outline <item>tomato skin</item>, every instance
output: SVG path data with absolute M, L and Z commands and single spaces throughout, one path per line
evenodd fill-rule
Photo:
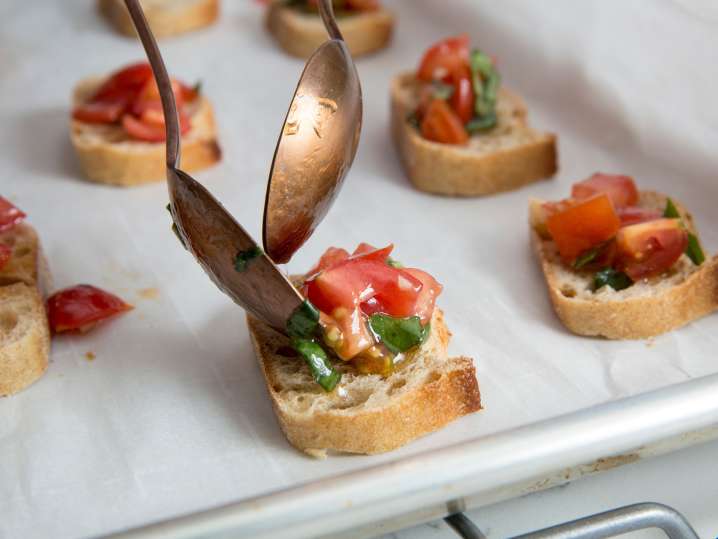
M 581 254 L 589 249 L 614 237 L 620 228 L 620 222 L 610 198 L 604 193 L 585 200 L 565 201 L 550 207 L 547 222 L 547 230 L 554 241 L 564 262 L 571 263 Z
M 51 330 L 55 333 L 78 330 L 87 331 L 103 320 L 134 308 L 117 296 L 93 286 L 83 284 L 61 290 L 52 295 L 47 301 L 48 318 Z
M 12 249 L 8 246 L 4 244 L 0 243 L 0 270 L 8 263 L 11 257 L 12 253 Z
M 617 208 L 617 213 L 621 221 L 621 227 L 654 220 L 661 218 L 663 214 L 658 210 L 654 210 L 632 206 L 629 207 Z
M 620 208 L 637 205 L 639 196 L 634 180 L 631 177 L 623 175 L 615 175 L 600 173 L 596 173 L 587 179 L 577 183 L 572 186 L 572 197 L 576 199 L 586 199 L 601 193 L 606 193 L 611 199 L 615 208 Z
M 452 83 L 454 90 L 450 100 L 451 107 L 464 125 L 471 120 L 474 114 L 474 107 L 475 101 L 470 68 L 466 64 L 463 68 L 456 71 L 452 74 Z
M 443 289 L 443 286 L 428 273 L 415 268 L 406 268 L 405 271 L 414 277 L 422 283 L 422 287 L 416 302 L 414 314 L 420 317 L 422 325 L 428 323 L 431 319 L 434 311 L 436 298 L 438 297 Z
M 462 145 L 468 143 L 469 137 L 461 120 L 446 102 L 441 99 L 434 99 L 430 104 L 422 121 L 421 120 L 420 128 L 422 136 L 428 140 L 440 143 Z
M 467 34 L 463 34 L 458 36 L 448 38 L 438 42 L 429 48 L 425 53 L 421 60 L 417 74 L 417 79 L 427 82 L 434 80 L 442 80 L 456 71 L 469 64 L 469 38 Z
M 685 251 L 688 244 L 688 233 L 683 227 L 679 219 L 671 219 L 663 218 L 656 220 L 627 226 L 621 229 L 616 237 L 617 253 L 617 266 L 631 277 L 634 281 L 660 273 L 670 268 L 680 257 Z
M 24 220 L 26 216 L 24 212 L 15 206 L 9 201 L 0 195 L 0 232 L 2 232 L 10 229 Z

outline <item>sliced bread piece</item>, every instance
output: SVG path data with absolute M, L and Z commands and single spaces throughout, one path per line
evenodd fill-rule
M 211 25 L 217 18 L 219 14 L 219 0 L 141 0 L 142 8 L 155 37 L 167 37 L 195 30 Z M 129 36 L 136 36 L 136 31 L 128 11 L 123 0 L 98 0 L 98 7 L 101 13 L 106 16 L 118 31 Z
M 9 260 L 0 270 L 0 286 L 21 282 L 33 286 L 41 282 L 40 271 L 42 264 L 42 258 L 38 236 L 34 229 L 26 223 L 22 223 L 5 232 L 0 232 L 0 243 L 11 248 L 11 256 Z
M 281 427 L 290 443 L 311 456 L 324 458 L 328 451 L 367 454 L 390 451 L 435 430 L 460 417 L 481 409 L 480 393 L 472 360 L 466 357 L 448 358 L 447 348 L 450 335 L 440 310 L 436 309 L 432 319 L 430 337 L 411 357 L 404 360 L 390 376 L 359 374 L 348 362 L 336 366 L 343 376 L 339 386 L 328 394 L 313 380 L 306 364 L 298 357 L 292 356 L 288 338 L 248 315 L 248 326 L 265 379 L 266 385 Z
M 14 284 L 0 287 L 0 396 L 6 396 L 19 392 L 40 378 L 47 368 L 50 346 L 50 334 L 44 304 L 38 289 L 34 286 L 19 282 Z
M 291 55 L 303 58 L 307 58 L 328 39 L 326 30 L 318 14 L 304 11 L 300 9 L 286 5 L 286 1 L 279 0 L 273 2 L 268 6 L 266 16 L 266 26 L 282 48 Z M 387 9 L 381 8 L 377 10 L 337 16 L 338 26 L 351 53 L 354 57 L 371 53 L 386 47 L 391 38 L 394 25 L 394 15 Z
M 134 140 L 127 135 L 120 125 L 91 124 L 72 119 L 70 137 L 83 169 L 88 179 L 97 182 L 125 186 L 132 186 L 166 179 L 165 142 L 153 143 Z M 221 151 L 216 139 L 216 130 L 212 106 L 205 97 L 200 95 L 195 101 L 187 106 L 190 117 L 191 130 L 182 137 L 182 169 L 189 172 L 205 168 L 221 160 Z M 102 83 L 104 78 L 92 78 L 81 81 L 74 89 L 73 104 L 77 105 L 88 100 Z
M 530 204 L 530 227 L 533 248 L 540 261 L 547 284 L 550 299 L 559 318 L 569 330 L 576 334 L 588 336 L 601 336 L 611 339 L 639 339 L 652 337 L 680 327 L 718 309 L 718 255 L 708 259 L 699 266 L 694 265 L 686 255 L 682 256 L 669 272 L 664 275 L 642 280 L 623 290 L 617 291 L 608 286 L 592 291 L 593 273 L 576 271 L 566 266 L 561 260 L 554 242 L 542 231 L 543 216 L 542 201 L 532 200 Z M 667 199 L 665 195 L 651 191 L 641 191 L 639 202 L 639 207 L 664 211 Z M 679 204 L 675 204 L 687 228 L 697 236 L 691 215 Z
M 472 196 L 485 195 L 514 189 L 537 180 L 553 176 L 557 170 L 556 135 L 538 131 L 528 126 L 526 106 L 521 98 L 503 86 L 500 90 L 497 103 L 498 125 L 487 132 L 471 136 L 468 144 L 464 146 L 437 143 L 423 138 L 418 130 L 408 119 L 418 106 L 421 83 L 412 72 L 400 75 L 393 80 L 391 88 L 391 126 L 393 138 L 402 163 L 409 178 L 418 189 L 435 194 L 462 196 Z

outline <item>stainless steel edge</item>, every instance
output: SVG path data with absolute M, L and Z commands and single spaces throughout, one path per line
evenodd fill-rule
M 106 537 L 129 539 L 153 539 L 236 538 L 240 537 L 269 538 L 312 537 L 340 532 L 395 518 L 411 509 L 438 507 L 468 498 L 477 501 L 485 494 L 496 492 L 509 485 L 536 481 L 561 471 L 592 463 L 611 455 L 619 455 L 682 436 L 686 443 L 702 440 L 685 435 L 718 426 L 718 374 L 716 374 L 590 408 L 511 430 L 414 456 L 212 509 L 114 534 Z

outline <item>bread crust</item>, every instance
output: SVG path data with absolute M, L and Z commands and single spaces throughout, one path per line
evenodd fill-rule
M 166 152 L 164 143 L 150 143 L 134 141 L 123 135 L 120 126 L 97 126 L 72 119 L 70 126 L 70 137 L 86 177 L 91 181 L 120 186 L 134 186 L 152 182 L 163 181 L 166 177 Z M 203 96 L 199 96 L 196 108 L 190 118 L 191 129 L 181 139 L 182 155 L 181 168 L 189 173 L 209 167 L 221 159 L 221 150 L 216 137 L 216 129 L 213 110 L 210 102 Z M 80 82 L 74 90 L 73 101 L 75 105 L 87 98 L 102 82 L 102 78 L 90 78 Z
M 530 226 L 531 241 L 533 249 L 540 262 L 547 286 L 550 299 L 560 320 L 573 333 L 585 336 L 599 336 L 611 339 L 641 339 L 653 337 L 683 326 L 718 309 L 718 256 L 708 259 L 681 282 L 659 293 L 610 301 L 602 301 L 573 297 L 562 292 L 562 285 L 557 273 L 561 264 L 553 260 L 547 254 L 547 244 L 534 229 Z M 677 203 L 679 211 L 688 227 L 693 230 L 692 217 Z M 666 196 L 651 192 L 642 192 L 640 197 L 662 197 L 664 201 Z
M 510 99 L 518 102 L 516 114 L 520 115 L 522 121 L 516 122 L 516 132 L 529 139 L 494 151 L 477 153 L 473 148 L 436 143 L 423 138 L 415 127 L 406 120 L 416 106 L 406 98 L 406 86 L 417 83 L 413 73 L 404 73 L 393 80 L 391 87 L 391 128 L 394 142 L 407 176 L 418 189 L 435 194 L 454 196 L 481 196 L 515 189 L 538 180 L 552 177 L 557 171 L 556 135 L 549 133 L 540 133 L 531 129 L 526 122 L 526 111 L 520 99 L 503 87 L 499 99 Z
M 481 409 L 481 397 L 472 359 L 466 357 L 446 358 L 450 364 L 444 372 L 435 371 L 419 386 L 390 401 L 390 405 L 350 411 L 339 409 L 324 410 L 302 415 L 291 413 L 283 403 L 280 391 L 282 382 L 276 378 L 273 363 L 277 361 L 277 347 L 288 344 L 287 338 L 249 315 L 247 320 L 250 333 L 277 419 L 289 442 L 297 448 L 313 456 L 325 456 L 326 451 L 366 454 L 374 454 L 393 450 L 419 437 L 434 431 L 462 416 Z M 432 346 L 445 355 L 450 334 L 443 321 L 443 317 L 438 308 L 432 323 Z
M 272 2 L 267 9 L 265 23 L 268 30 L 274 37 L 285 52 L 297 57 L 304 58 L 310 57 L 320 45 L 327 41 L 328 35 L 318 15 L 303 13 L 294 8 L 286 6 L 281 2 Z M 356 57 L 375 52 L 387 46 L 391 39 L 394 25 L 394 14 L 384 7 L 379 10 L 349 15 L 338 19 L 339 28 L 352 55 Z
M 191 2 L 183 2 L 174 7 L 171 2 L 164 5 L 148 3 L 143 3 L 143 11 L 153 32 L 154 36 L 158 38 L 172 36 L 192 31 L 211 25 L 219 17 L 219 0 L 199 0 Z M 98 0 L 98 9 L 112 24 L 121 33 L 128 36 L 137 36 L 133 22 L 122 0 Z

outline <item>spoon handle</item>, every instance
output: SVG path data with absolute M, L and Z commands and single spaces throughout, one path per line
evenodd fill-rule
M 335 17 L 332 0 L 319 0 L 319 11 L 325 27 L 331 39 L 344 41 L 343 37 L 338 27 Z
M 176 103 L 169 76 L 155 39 L 151 31 L 138 0 L 125 0 L 125 2 L 148 58 L 159 89 L 164 114 L 166 130 L 166 162 L 169 169 L 177 169 L 180 165 L 180 136 L 178 115 Z

